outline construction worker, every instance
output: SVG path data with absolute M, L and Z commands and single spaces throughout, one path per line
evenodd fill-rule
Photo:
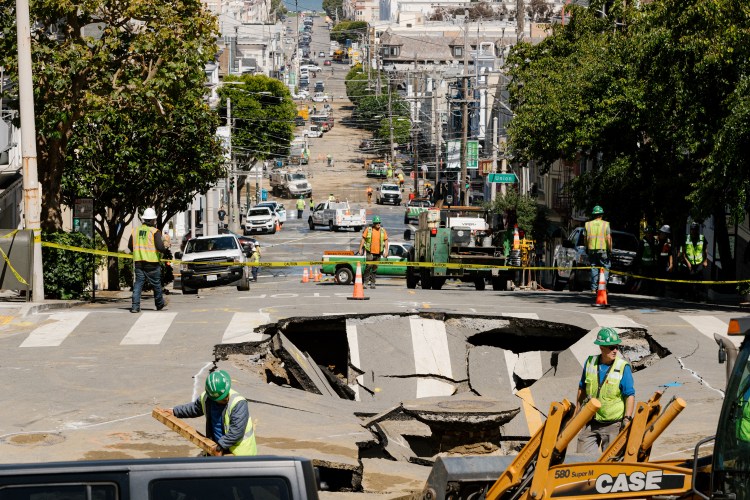
M 403 172 L 398 172 L 397 176 L 399 184 L 400 187 L 403 188 L 405 180 L 404 177 Z
M 259 247 L 254 244 L 250 244 L 250 256 L 249 260 L 252 266 L 251 268 L 252 278 L 251 278 L 253 282 L 257 282 L 257 277 L 259 269 L 260 255 L 260 251 Z
M 368 186 L 366 190 L 367 197 L 368 201 L 368 204 L 371 204 L 373 194 L 373 190 L 372 186 Z
M 297 213 L 297 217 L 298 219 L 302 219 L 305 206 L 304 198 L 301 194 L 299 198 L 296 203 Z
M 609 255 L 612 249 L 612 240 L 609 222 L 603 220 L 603 216 L 604 212 L 601 206 L 597 205 L 592 210 L 593 220 L 586 222 L 585 227 L 587 237 L 586 241 L 588 254 L 591 267 L 591 290 L 596 293 L 598 286 L 598 280 L 600 269 L 604 268 L 604 280 L 607 284 L 609 276 L 609 270 L 611 266 Z
M 366 252 L 366 262 L 364 276 L 364 286 L 369 283 L 370 289 L 375 289 L 377 265 L 370 265 L 366 263 L 369 262 L 378 261 L 382 258 L 387 258 L 388 254 L 389 246 L 387 233 L 385 229 L 381 227 L 381 220 L 379 216 L 375 215 L 372 219 L 372 225 L 368 227 L 363 231 L 358 253 L 363 255 L 363 248 Z
M 656 277 L 656 272 L 658 248 L 655 236 L 655 228 L 649 224 L 644 231 L 644 235 L 639 243 L 636 260 L 638 264 L 639 273 L 646 278 L 651 278 Z M 649 293 L 653 288 L 654 281 L 650 280 L 641 280 L 638 286 L 638 290 L 642 293 Z
M 674 269 L 674 263 L 671 239 L 670 240 L 671 230 L 670 225 L 664 225 L 660 227 L 657 238 L 657 248 L 659 252 L 657 256 L 657 277 L 666 280 L 672 277 Z M 656 284 L 657 295 L 664 296 L 666 292 L 666 281 L 658 281 Z
M 680 251 L 680 255 L 679 260 L 681 269 L 683 270 L 684 278 L 688 280 L 701 280 L 703 271 L 706 267 L 708 263 L 707 256 L 707 247 L 704 237 L 700 232 L 700 225 L 696 222 L 692 222 L 685 242 Z M 694 298 L 699 298 L 700 292 L 699 284 L 689 284 L 688 289 L 688 294 Z
M 333 159 L 331 153 L 327 154 L 327 163 L 328 167 L 334 166 L 333 165 Z
M 577 453 L 592 455 L 606 448 L 617 435 L 624 424 L 632 420 L 634 408 L 635 393 L 631 366 L 628 361 L 618 355 L 621 339 L 614 329 L 606 327 L 600 329 L 594 342 L 600 349 L 600 354 L 589 356 L 584 365 L 576 400 L 576 413 L 592 398 L 598 399 L 602 405 L 594 417 L 578 435 Z
M 205 435 L 216 442 L 215 453 L 222 455 L 231 454 L 239 456 L 252 456 L 257 455 L 257 448 L 253 425 L 249 412 L 247 400 L 231 388 L 231 379 L 228 373 L 223 370 L 210 372 L 206 379 L 204 392 L 193 402 L 177 406 L 166 412 L 180 418 L 194 418 L 202 416 L 206 416 L 206 430 Z
M 309 210 L 311 215 L 314 209 L 314 202 L 312 197 L 310 197 L 309 202 Z
M 167 304 L 162 291 L 160 256 L 168 251 L 169 244 L 165 244 L 164 234 L 155 227 L 157 216 L 154 208 L 147 208 L 141 218 L 143 223 L 129 239 L 128 248 L 132 251 L 135 273 L 135 277 L 131 302 L 130 313 L 139 313 L 141 305 L 141 295 L 146 279 L 154 290 L 154 300 L 157 311 L 164 309 Z
M 335 195 L 334 197 L 333 193 L 330 193 L 328 197 L 328 201 L 330 202 L 334 202 L 335 200 Z
M 390 180 L 393 176 L 393 169 L 390 163 L 388 165 L 387 163 L 386 178 Z

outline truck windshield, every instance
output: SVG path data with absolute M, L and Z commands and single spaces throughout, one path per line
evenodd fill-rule
M 725 397 L 718 425 L 714 453 L 714 466 L 717 476 L 713 486 L 715 492 L 719 490 L 729 493 L 735 493 L 737 500 L 750 498 L 750 493 L 745 487 L 750 481 L 750 364 L 748 359 L 750 352 L 750 343 L 746 340 L 738 356 L 730 378 Z
M 218 238 L 195 239 L 189 241 L 186 247 L 185 253 L 197 253 L 221 250 L 237 249 L 236 239 L 233 237 L 216 237 Z
M 289 175 L 289 180 L 295 181 L 296 180 L 306 180 L 306 175 L 302 173 L 295 173 Z
M 270 216 L 270 209 L 266 208 L 262 208 L 264 209 L 251 209 L 248 213 L 248 217 L 257 216 Z

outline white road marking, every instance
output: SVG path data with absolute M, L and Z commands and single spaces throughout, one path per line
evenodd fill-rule
M 263 340 L 263 334 L 253 331 L 258 327 L 263 324 L 270 322 L 270 315 L 266 313 L 254 312 L 241 312 L 234 314 L 222 337 L 222 343 L 258 342 Z
M 350 358 L 350 364 L 356 369 L 361 370 L 360 350 L 358 343 L 357 326 L 350 321 L 346 321 L 346 328 L 347 340 L 349 348 Z M 359 385 L 364 383 L 364 379 L 363 375 L 358 375 L 356 379 L 358 383 L 349 386 L 355 391 L 355 400 L 360 401 Z
M 513 313 L 509 313 L 503 312 L 501 316 L 510 317 L 528 319 L 539 319 L 539 318 L 538 314 L 534 313 L 525 313 L 521 312 Z
M 143 312 L 139 316 L 136 322 L 122 340 L 120 345 L 156 345 L 160 344 L 166 332 L 169 328 L 177 315 L 177 313 L 169 312 Z
M 543 374 L 543 369 L 541 353 L 542 352 L 535 351 L 521 353 L 514 369 L 515 374 L 522 379 L 527 380 L 537 380 L 541 378 Z
M 418 318 L 410 318 L 410 327 L 415 366 L 414 374 L 437 375 L 452 379 L 452 369 L 445 325 L 442 321 Z M 427 378 L 417 378 L 416 398 L 451 395 L 456 390 L 453 385 L 439 380 Z
M 503 350 L 504 357 L 509 380 L 509 388 L 514 395 L 516 393 L 515 382 L 513 376 L 515 365 L 519 358 L 518 355 L 509 350 Z
M 593 354 L 592 348 L 595 347 L 593 343 L 597 336 L 599 329 L 598 327 L 588 332 L 588 333 L 569 348 L 569 350 L 580 364 L 582 368 L 589 355 Z
M 714 333 L 718 333 L 728 338 L 738 347 L 743 339 L 743 336 L 728 336 L 727 333 L 728 324 L 713 316 L 680 316 L 680 318 L 687 322 L 702 334 L 714 341 Z
M 75 311 L 77 312 L 54 313 L 49 318 L 55 322 L 43 325 L 33 330 L 19 347 L 55 347 L 60 345 L 74 330 L 89 313 L 87 312 Z
M 597 323 L 601 327 L 622 327 L 626 328 L 631 327 L 637 327 L 641 328 L 645 326 L 635 322 L 631 319 L 624 315 L 610 314 L 591 314 L 591 316 Z
M 440 380 L 428 378 L 418 378 L 417 383 L 416 398 L 422 398 L 440 396 L 450 396 L 454 394 L 457 389 L 451 384 Z

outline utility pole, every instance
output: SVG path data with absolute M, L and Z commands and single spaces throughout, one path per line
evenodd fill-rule
M 419 109 L 420 105 L 419 86 L 419 80 L 415 67 L 414 79 L 414 90 L 415 96 L 414 105 L 415 119 L 413 125 L 414 127 L 412 131 L 413 145 L 412 145 L 414 157 L 413 161 L 414 189 L 415 197 L 419 192 L 418 186 L 419 172 L 419 155 L 418 150 L 419 146 L 419 142 L 418 138 L 420 129 L 419 124 Z M 415 57 L 415 65 L 416 67 L 416 55 Z
M 393 168 L 395 165 L 395 152 L 393 122 L 392 102 L 391 97 L 391 88 L 390 81 L 388 81 L 388 108 L 389 128 L 390 144 L 391 164 Z
M 498 119 L 496 115 L 493 119 L 492 154 L 492 171 L 493 173 L 497 172 L 498 162 Z M 496 196 L 496 191 L 495 187 L 493 183 L 489 183 L 490 193 L 490 200 L 494 203 Z
M 464 31 L 463 60 L 464 67 L 462 76 L 463 80 L 463 91 L 461 107 L 462 107 L 462 134 L 461 157 L 461 166 L 459 184 L 459 192 L 462 194 L 460 204 L 466 204 L 468 199 L 467 176 L 467 164 L 468 125 L 468 55 L 467 50 L 468 28 L 467 24 L 468 18 L 468 10 L 465 10 Z
M 517 27 L 516 25 L 517 37 L 517 41 L 519 42 L 523 40 L 524 34 L 524 0 L 516 0 L 516 19 Z
M 33 87 L 29 6 L 28 0 L 16 0 L 16 15 L 19 75 L 19 96 L 24 203 L 24 228 L 33 231 L 33 261 L 31 291 L 31 301 L 36 302 L 44 302 L 44 281 L 43 277 L 40 216 L 41 212 L 41 187 L 38 181 L 35 118 L 33 92 Z
M 435 181 L 434 192 L 436 192 L 439 184 L 440 149 L 442 134 L 442 124 L 440 121 L 440 115 L 437 108 L 437 81 L 435 73 L 433 79 L 432 99 L 433 105 L 433 121 L 435 133 Z
M 239 211 L 237 205 L 237 193 L 238 189 L 235 162 L 233 157 L 232 140 L 233 130 L 231 104 L 231 99 L 227 97 L 227 124 L 229 132 L 229 170 L 226 182 L 226 187 L 229 198 L 228 214 L 229 220 L 229 226 L 234 233 L 238 232 L 240 228 L 239 223 Z

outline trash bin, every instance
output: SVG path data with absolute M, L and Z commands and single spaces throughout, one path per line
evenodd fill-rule
M 267 201 L 268 197 L 268 192 L 266 189 L 262 189 L 261 192 L 261 201 Z

